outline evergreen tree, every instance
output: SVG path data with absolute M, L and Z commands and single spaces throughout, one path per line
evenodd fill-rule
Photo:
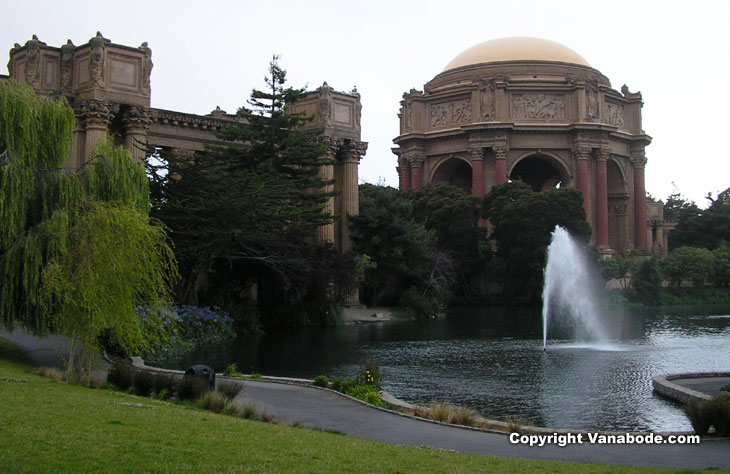
M 74 119 L 73 112 L 63 100 L 39 99 L 30 88 L 0 83 L 0 270 L 0 319 L 6 328 L 13 328 L 17 322 L 39 336 L 54 330 L 70 336 L 73 348 L 79 341 L 89 364 L 101 331 L 111 331 L 125 350 L 141 350 L 153 335 L 144 333 L 134 309 L 138 304 L 161 305 L 169 295 L 170 284 L 176 276 L 176 265 L 162 226 L 149 220 L 149 191 L 144 169 L 133 162 L 129 153 L 108 143 L 101 143 L 91 160 L 77 173 L 69 173 L 63 167 L 68 158 Z
M 179 290 L 180 299 L 185 303 L 223 306 L 238 322 L 239 330 L 256 330 L 260 324 L 267 326 L 291 324 L 321 324 L 333 320 L 337 305 L 355 285 L 351 256 L 339 256 L 331 246 L 318 247 L 314 241 L 317 228 L 332 222 L 333 217 L 323 213 L 324 204 L 334 193 L 323 190 L 331 182 L 320 177 L 321 166 L 332 163 L 325 153 L 327 147 L 317 131 L 302 130 L 307 118 L 287 111 L 287 107 L 302 96 L 304 90 L 285 87 L 286 74 L 274 57 L 270 64 L 266 91 L 254 90 L 249 101 L 250 109 L 243 107 L 237 113 L 243 120 L 227 128 L 219 135 L 232 144 L 223 148 L 210 148 L 193 156 L 174 156 L 161 152 L 166 174 L 162 175 L 150 164 L 148 173 L 153 179 L 154 212 L 170 229 L 183 276 Z M 338 279 L 323 283 L 322 274 L 339 275 Z M 257 302 L 252 301 L 253 288 L 257 289 Z
M 572 188 L 551 189 L 541 192 L 535 192 L 525 183 L 517 181 L 494 186 L 483 199 L 482 216 L 489 221 L 493 229 L 490 237 L 496 244 L 495 274 L 500 276 L 504 295 L 508 302 L 527 303 L 536 303 L 540 300 L 547 248 L 553 228 L 558 225 L 568 230 L 573 237 L 586 242 L 590 238 L 591 230 L 585 219 L 585 213 L 582 207 L 583 199 L 581 192 Z

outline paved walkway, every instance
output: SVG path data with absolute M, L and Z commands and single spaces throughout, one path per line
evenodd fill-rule
M 423 446 L 467 453 L 505 457 L 662 467 L 688 469 L 722 468 L 730 470 L 730 439 L 705 440 L 699 445 L 626 445 L 574 444 L 563 447 L 552 445 L 539 447 L 511 444 L 507 435 L 432 423 L 374 408 L 341 396 L 333 392 L 305 386 L 259 381 L 244 381 L 244 391 L 239 396 L 256 406 L 259 411 L 269 413 L 279 420 L 315 428 L 338 431 L 348 435 L 398 445 Z M 56 352 L 56 340 L 48 339 L 39 340 L 21 334 L 0 332 L 0 336 L 14 342 L 35 361 L 49 361 Z

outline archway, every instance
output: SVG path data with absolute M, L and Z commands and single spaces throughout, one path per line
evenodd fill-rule
M 540 192 L 552 188 L 558 188 L 562 185 L 567 182 L 567 176 L 565 172 L 561 170 L 562 166 L 553 158 L 545 155 L 533 155 L 522 159 L 514 166 L 508 178 L 513 181 L 521 181 L 527 184 L 536 192 Z
M 438 165 L 432 174 L 431 184 L 438 184 L 445 183 L 453 185 L 463 189 L 466 193 L 471 193 L 472 179 L 472 169 L 470 165 L 460 158 L 452 157 L 445 160 Z

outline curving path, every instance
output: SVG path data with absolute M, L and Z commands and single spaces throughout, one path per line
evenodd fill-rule
M 552 445 L 537 447 L 511 444 L 507 435 L 425 421 L 376 408 L 342 396 L 333 391 L 300 385 L 246 380 L 239 398 L 254 405 L 260 411 L 273 415 L 276 419 L 289 423 L 298 423 L 307 427 L 338 431 L 348 435 L 396 445 L 423 446 L 474 454 L 521 458 L 691 469 L 717 468 L 730 469 L 730 439 L 704 439 L 700 445 L 624 445 L 574 444 L 563 447 Z M 64 350 L 63 341 L 52 338 L 36 339 L 19 330 L 12 333 L 0 331 L 0 336 L 15 343 L 38 365 L 53 365 Z
M 259 409 L 272 415 L 277 419 L 290 423 L 299 423 L 309 427 L 339 431 L 348 435 L 397 445 L 425 446 L 467 453 L 505 457 L 584 462 L 692 469 L 717 468 L 730 469 L 730 439 L 712 440 L 702 440 L 701 445 L 602 445 L 585 443 L 581 445 L 531 447 L 511 444 L 507 435 L 463 428 L 429 422 L 374 408 L 340 396 L 330 391 L 309 387 L 261 381 L 244 381 L 244 391 L 238 396 L 251 402 Z

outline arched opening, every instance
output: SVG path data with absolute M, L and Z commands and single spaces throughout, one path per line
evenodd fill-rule
M 608 217 L 609 247 L 623 254 L 628 245 L 629 235 L 629 194 L 626 189 L 626 183 L 622 172 L 619 166 L 613 159 L 609 159 L 606 166 L 607 176 L 608 208 Z
M 524 158 L 517 163 L 510 174 L 509 179 L 513 181 L 521 181 L 527 184 L 536 192 L 540 192 L 552 188 L 559 188 L 567 180 L 552 158 L 546 156 L 536 155 Z
M 472 167 L 464 161 L 458 158 L 449 158 L 438 165 L 433 174 L 431 182 L 433 184 L 447 183 L 458 187 L 462 189 L 467 193 L 471 193 L 472 179 Z

